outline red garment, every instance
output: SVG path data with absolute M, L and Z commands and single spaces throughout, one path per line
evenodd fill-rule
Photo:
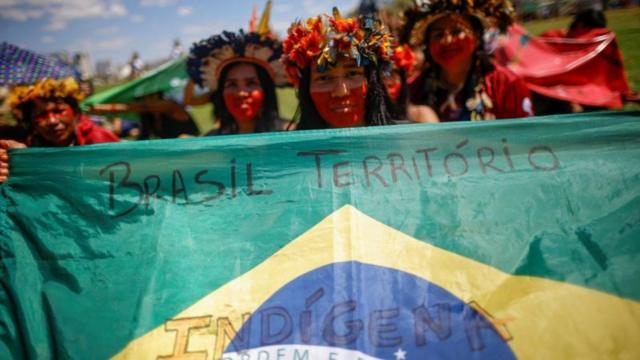
M 80 115 L 80 120 L 76 127 L 76 134 L 75 132 L 76 140 L 75 145 L 87 145 L 112 142 L 118 142 L 119 138 L 111 132 L 95 124 L 87 117 L 84 115 Z
M 532 107 L 530 92 L 522 78 L 502 66 L 495 64 L 495 69 L 485 76 L 485 90 L 493 103 L 493 108 L 488 111 L 495 115 L 496 119 L 505 119 L 526 117 L 534 115 Z
M 484 90 L 491 101 L 492 107 L 487 109 L 486 113 L 494 115 L 496 119 L 520 118 L 534 115 L 529 90 L 521 78 L 506 68 L 494 63 L 494 70 L 485 75 Z M 437 113 L 441 122 L 470 120 L 470 111 L 466 105 L 468 94 L 458 93 L 456 100 L 457 109 L 453 110 L 448 107 L 443 108 L 448 96 L 447 90 L 437 85 L 437 81 L 431 85 L 424 73 L 411 81 L 409 85 L 411 103 L 422 105 L 430 105 Z M 429 104 L 427 100 L 429 91 L 434 91 L 436 98 L 437 104 Z
M 498 45 L 495 56 L 498 61 L 523 78 L 529 89 L 548 97 L 589 106 L 620 108 L 623 104 L 623 98 L 630 93 L 621 54 L 613 32 L 603 28 L 576 34 L 565 34 L 561 31 L 550 31 L 540 37 L 532 36 L 521 26 L 513 25 Z

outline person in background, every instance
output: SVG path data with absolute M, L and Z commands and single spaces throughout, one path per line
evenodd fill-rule
M 496 27 L 503 32 L 513 21 L 514 12 L 511 3 L 507 0 L 475 1 L 435 0 L 417 5 L 408 11 L 407 19 L 413 19 L 405 25 L 409 27 L 413 44 L 424 46 L 425 66 L 423 71 L 410 85 L 410 102 L 419 106 L 427 116 L 434 110 L 440 122 L 471 120 L 484 120 L 525 117 L 534 115 L 529 91 L 523 80 L 507 69 L 494 63 L 485 50 L 483 37 L 486 29 Z
M 185 52 L 185 51 L 179 39 L 175 39 L 173 43 L 172 49 L 170 53 L 170 59 L 176 59 L 182 56 Z
M 257 32 L 246 33 L 241 30 L 236 33 L 225 31 L 193 45 L 187 60 L 187 71 L 193 83 L 210 90 L 209 98 L 213 104 L 215 117 L 220 123 L 220 127 L 204 135 L 215 135 L 279 131 L 287 128 L 288 123 L 282 120 L 279 115 L 276 93 L 276 83 L 284 83 L 285 79 L 282 65 L 278 62 L 281 52 L 281 46 L 279 42 Z M 205 103 L 205 99 L 202 95 L 197 102 L 192 95 L 193 85 L 188 84 L 185 93 L 185 102 L 194 105 Z
M 105 104 L 98 104 L 90 106 L 86 111 L 95 114 L 108 114 L 128 112 L 135 112 L 140 114 L 141 124 L 137 140 L 145 140 L 157 138 L 164 139 L 183 137 L 197 136 L 199 133 L 198 127 L 188 111 L 186 111 L 183 105 L 174 100 L 168 99 L 164 99 L 162 93 L 158 92 L 139 97 L 135 102 L 125 104 L 121 103 Z
M 79 146 L 119 141 L 118 137 L 112 133 L 96 125 L 80 112 L 79 106 L 82 96 L 78 84 L 71 78 L 61 80 L 44 79 L 31 86 L 18 86 L 13 89 L 7 100 L 14 118 L 28 131 L 24 143 L 6 139 L 0 139 L 0 182 L 5 181 L 9 173 L 9 149 L 27 147 L 56 147 Z
M 398 117 L 393 113 L 394 107 L 385 87 L 382 74 L 384 70 L 390 70 L 393 53 L 392 44 L 393 38 L 381 22 L 368 17 L 343 18 L 335 7 L 332 16 L 322 15 L 293 23 L 288 30 L 288 36 L 283 42 L 283 52 L 282 61 L 291 80 L 297 87 L 299 104 L 297 129 L 311 129 L 338 128 L 393 124 Z
M 402 120 L 409 122 L 437 122 L 437 115 L 432 112 L 427 116 L 424 115 L 427 109 L 417 107 L 413 106 L 408 103 L 408 78 L 416 66 L 417 56 L 409 46 L 406 44 L 401 46 L 400 45 L 393 47 L 392 66 L 391 70 L 383 75 L 386 88 L 389 95 L 395 107 L 394 113 L 398 116 L 397 124 Z
M 144 68 L 144 63 L 137 52 L 134 52 L 131 58 L 128 63 L 130 70 L 129 76 L 129 80 L 132 80 L 137 78 L 141 75 Z
M 568 29 L 566 36 L 570 38 L 577 38 L 595 29 L 607 29 L 607 22 L 606 17 L 603 11 L 591 8 L 580 11 L 576 14 Z

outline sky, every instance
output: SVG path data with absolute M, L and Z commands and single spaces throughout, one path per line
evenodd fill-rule
M 129 59 L 134 51 L 138 51 L 144 61 L 157 60 L 169 56 L 174 39 L 179 39 L 186 50 L 194 42 L 225 30 L 247 29 L 254 5 L 258 5 L 258 18 L 267 0 L 0 0 L 0 43 L 5 41 L 42 54 L 64 51 L 71 53 L 88 52 L 93 62 L 109 59 L 115 64 L 123 64 Z M 360 0 L 273 0 L 271 27 L 282 36 L 292 21 L 323 13 L 330 13 L 333 6 L 338 6 L 344 14 L 357 6 Z

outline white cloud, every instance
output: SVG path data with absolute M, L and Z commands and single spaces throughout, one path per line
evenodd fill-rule
M 19 1 L 17 0 L 0 0 L 0 7 L 4 7 L 11 6 L 19 4 Z
M 99 41 L 94 43 L 93 49 L 98 50 L 117 50 L 123 47 L 132 43 L 132 39 L 127 37 L 121 37 L 105 40 Z
M 32 18 L 37 18 L 41 17 L 45 14 L 45 10 L 33 9 L 25 10 L 16 8 L 12 8 L 4 9 L 4 8 L 0 10 L 0 17 L 6 18 L 6 19 L 18 21 L 22 22 Z
M 207 38 L 213 35 L 229 29 L 228 24 L 219 21 L 217 22 L 201 24 L 191 24 L 186 26 L 181 29 L 181 33 L 185 36 L 182 38 L 186 41 L 183 42 L 187 44 L 194 42 Z
M 116 33 L 120 30 L 120 28 L 116 26 L 110 26 L 106 27 L 100 28 L 95 31 L 96 34 L 103 35 L 112 35 Z
M 51 31 L 58 31 L 63 29 L 67 27 L 67 22 L 65 21 L 58 20 L 52 19 L 44 28 L 44 30 Z
M 41 42 L 45 44 L 53 43 L 54 42 L 54 38 L 51 36 L 44 36 L 41 38 Z
M 144 20 L 144 16 L 139 14 L 133 14 L 135 15 L 131 15 L 130 20 L 131 22 L 136 23 L 142 23 Z
M 187 6 L 183 7 L 179 7 L 177 10 L 178 15 L 183 16 L 187 16 L 191 14 L 193 10 L 191 7 L 186 7 Z
M 126 7 L 121 3 L 112 3 L 110 9 L 111 13 L 115 15 L 116 16 L 123 16 L 127 15 L 128 12 Z
M 178 0 L 141 0 L 140 3 L 142 6 L 153 7 L 153 6 L 160 7 L 164 7 L 175 4 Z
M 70 46 L 73 51 L 81 51 L 90 53 L 104 51 L 114 51 L 120 50 L 125 47 L 133 43 L 133 39 L 129 37 L 117 37 L 105 40 L 101 40 L 89 39 L 86 38 Z
M 60 30 L 65 28 L 69 22 L 86 18 L 104 18 L 121 17 L 127 15 L 127 9 L 121 0 L 25 0 L 21 1 L 9 0 L 0 0 L 0 17 L 18 21 L 24 21 L 33 18 L 37 18 L 44 17 L 46 22 L 45 29 L 52 31 Z

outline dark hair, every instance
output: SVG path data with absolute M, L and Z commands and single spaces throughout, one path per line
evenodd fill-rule
M 579 26 L 590 29 L 601 28 L 606 28 L 607 22 L 605 15 L 602 11 L 594 9 L 587 9 L 576 14 L 569 28 L 569 31 L 573 31 Z
M 400 120 L 408 120 L 407 115 L 407 109 L 409 92 L 408 87 L 407 79 L 407 75 L 405 70 L 401 68 L 396 69 L 391 71 L 397 71 L 400 77 L 401 85 L 399 93 L 397 99 L 393 102 L 393 106 L 394 112 Z
M 473 55 L 472 68 L 462 90 L 462 95 L 465 99 L 470 97 L 478 84 L 484 80 L 485 75 L 494 70 L 494 65 L 492 64 L 491 55 L 485 50 L 484 35 L 484 27 L 480 19 L 472 15 L 460 14 L 471 24 L 478 43 Z M 424 86 L 429 88 L 423 91 L 427 98 L 418 103 L 429 105 L 437 112 L 437 106 L 436 91 L 428 87 L 435 85 L 439 77 L 440 67 L 431 57 L 428 47 L 429 47 L 430 34 L 433 26 L 437 21 L 433 21 L 425 30 L 424 39 L 424 60 L 425 66 L 423 72 L 426 79 Z
M 395 110 L 395 106 L 389 97 L 381 75 L 381 71 L 377 65 L 370 63 L 364 67 L 367 84 L 367 92 L 365 100 L 365 125 L 370 126 L 395 124 L 393 119 L 397 118 Z M 322 129 L 330 127 L 326 121 L 320 116 L 310 95 L 311 75 L 311 70 L 308 65 L 302 72 L 298 90 L 299 106 L 295 116 L 298 123 L 297 129 L 301 130 L 316 129 Z
M 32 99 L 32 101 L 28 101 L 22 104 L 18 108 L 22 115 L 22 122 L 29 132 L 32 132 L 33 128 L 33 123 L 32 118 L 34 113 L 35 107 L 35 103 Z M 41 100 L 48 101 L 56 101 L 60 99 L 72 108 L 76 114 L 80 114 L 80 109 L 79 104 L 76 98 L 72 96 L 66 96 L 68 97 L 57 98 L 59 97 L 44 98 Z
M 255 68 L 261 86 L 264 93 L 264 99 L 262 109 L 256 124 L 255 132 L 270 132 L 276 130 L 276 123 L 279 118 L 277 97 L 275 89 L 275 84 L 273 80 L 266 70 L 261 67 L 251 63 L 243 62 L 243 64 L 249 64 Z M 238 133 L 238 124 L 226 107 L 223 97 L 223 88 L 230 69 L 241 62 L 224 67 L 218 80 L 218 86 L 217 90 L 213 92 L 211 97 L 214 107 L 214 114 L 216 119 L 220 119 L 220 125 L 219 134 L 234 134 Z

